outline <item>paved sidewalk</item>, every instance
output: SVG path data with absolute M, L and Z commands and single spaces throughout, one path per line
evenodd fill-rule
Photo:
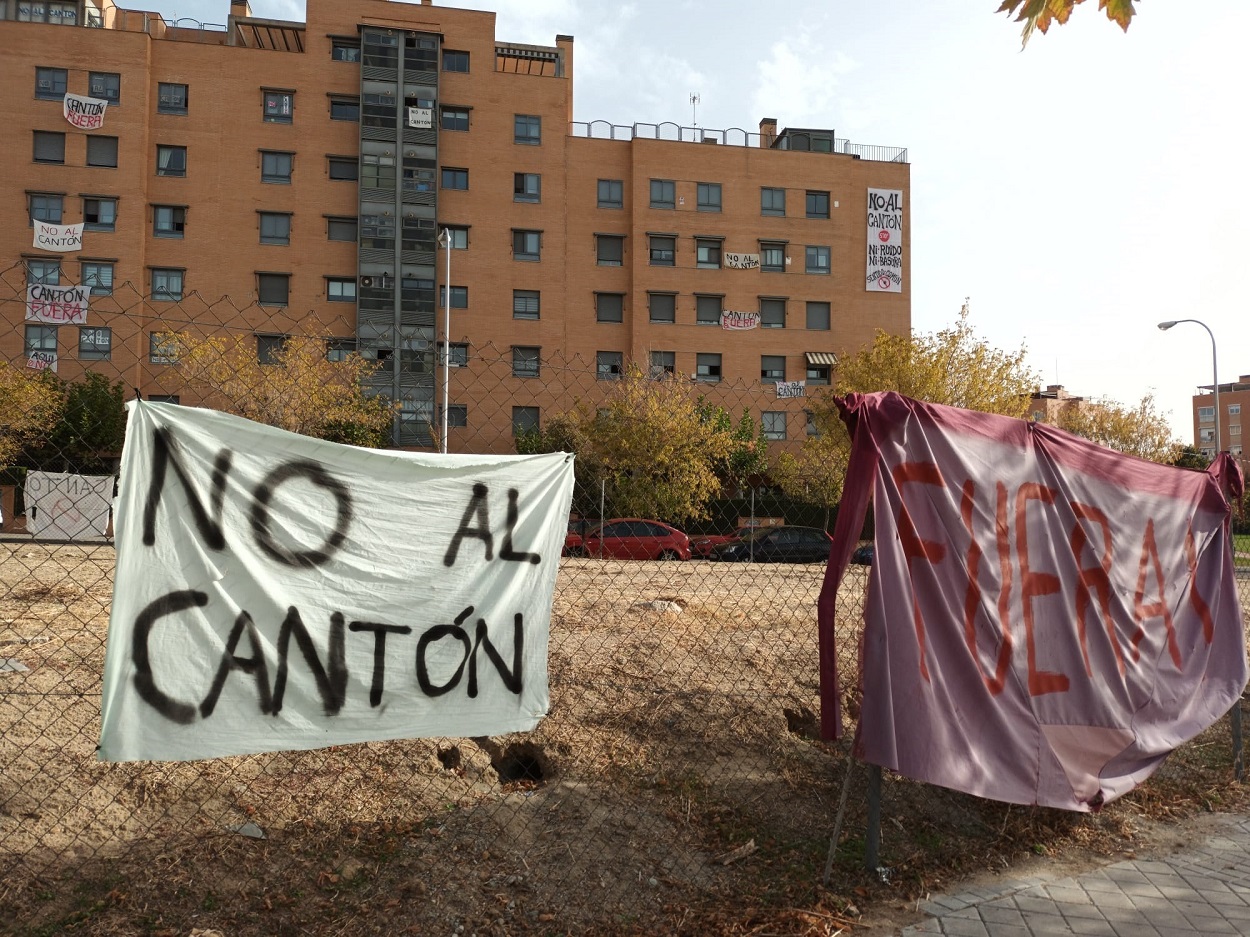
M 1096 935 L 1100 937 L 1191 937 L 1195 935 L 1250 935 L 1250 817 L 1234 820 L 1188 850 L 1156 858 L 1126 860 L 1073 877 L 1020 879 L 935 898 L 919 907 L 930 919 L 903 929 L 904 937 L 939 934 L 951 937 L 1056 937 L 1060 935 Z

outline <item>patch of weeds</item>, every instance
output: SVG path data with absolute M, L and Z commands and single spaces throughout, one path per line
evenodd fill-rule
M 201 911 L 212 912 L 218 910 L 220 906 L 220 902 L 216 895 L 210 891 L 204 897 L 200 904 Z

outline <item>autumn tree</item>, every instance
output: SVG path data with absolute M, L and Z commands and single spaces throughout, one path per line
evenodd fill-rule
M 363 446 L 383 446 L 389 438 L 394 406 L 385 398 L 366 394 L 364 383 L 379 367 L 353 352 L 333 361 L 327 355 L 329 335 L 290 336 L 262 362 L 253 336 L 207 337 L 198 338 L 182 332 L 169 337 L 168 348 L 188 384 L 197 387 L 206 405 L 257 421 L 309 436 Z
M 767 442 L 761 425 L 757 424 L 748 411 L 744 410 L 739 420 L 735 424 L 729 410 L 700 398 L 697 407 L 700 418 L 718 432 L 728 433 L 731 442 L 728 454 L 714 469 L 725 488 L 736 490 L 745 485 L 751 477 L 764 474 L 768 467 Z
M 997 12 L 1016 15 L 1016 22 L 1024 23 L 1022 39 L 1026 45 L 1035 28 L 1045 34 L 1053 21 L 1062 25 L 1067 22 L 1076 5 L 1085 0 L 1004 0 Z M 1135 0 L 1099 0 L 1099 10 L 1105 10 L 1107 18 L 1127 31 L 1132 18 L 1136 14 Z
M 1052 421 L 1060 428 L 1112 449 L 1164 464 L 1174 464 L 1183 449 L 1173 436 L 1168 420 L 1158 409 L 1152 394 L 1146 394 L 1136 405 L 1126 406 L 1112 400 L 1087 402 L 1062 408 Z
M 17 368 L 0 360 L 0 466 L 7 466 L 22 450 L 37 449 L 46 445 L 65 405 L 65 395 L 62 387 L 52 376 L 38 371 Z
M 125 433 L 124 383 L 120 381 L 111 382 L 102 373 L 88 371 L 77 381 L 66 381 L 45 372 L 43 379 L 53 385 L 63 402 L 57 420 L 40 441 L 41 445 L 25 447 L 20 461 L 27 467 L 49 471 L 63 471 L 82 474 L 111 474 L 121 451 Z
M 1212 460 L 1204 455 L 1200 450 L 1191 445 L 1184 445 L 1179 448 L 1175 457 L 1170 464 L 1177 467 L 1199 470 L 1205 470 Z
M 828 529 L 833 510 L 841 500 L 843 487 L 849 456 L 849 440 L 843 426 L 835 413 L 826 408 L 818 415 L 814 413 L 812 418 L 816 422 L 817 434 L 806 438 L 796 455 L 784 450 L 770 468 L 770 475 L 789 497 L 808 503 L 825 508 L 824 526 Z

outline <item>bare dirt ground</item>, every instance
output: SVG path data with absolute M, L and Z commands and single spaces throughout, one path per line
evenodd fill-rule
M 1177 753 L 1147 785 L 1093 816 L 991 803 L 886 775 L 881 859 L 887 875 L 863 871 L 865 767 L 854 764 L 843 831 L 828 888 L 820 884 L 848 760 L 844 748 L 815 739 L 817 693 L 815 607 L 824 567 L 568 560 L 562 563 L 553 615 L 550 652 L 551 714 L 533 734 L 498 738 L 416 740 L 175 764 L 102 764 L 94 759 L 105 634 L 112 589 L 112 548 L 0 541 L 0 656 L 29 668 L 0 675 L 0 931 L 24 934 L 339 934 L 375 933 L 494 934 L 832 934 L 873 926 L 879 934 L 910 918 L 918 898 L 950 888 L 966 875 L 1015 873 L 1022 860 L 1079 863 L 1154 847 L 1207 811 L 1245 809 L 1244 791 L 1231 780 L 1228 727 L 1219 725 Z M 844 678 L 853 682 L 864 573 L 853 569 L 838 600 Z

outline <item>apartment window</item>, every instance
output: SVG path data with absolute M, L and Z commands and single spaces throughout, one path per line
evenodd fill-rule
M 91 72 L 89 76 L 88 88 L 90 96 L 107 100 L 112 104 L 118 104 L 120 100 L 120 91 L 121 77 L 119 73 Z
M 450 295 L 450 308 L 463 309 L 467 309 L 469 304 L 468 299 L 468 287 L 452 285 Z M 447 308 L 447 286 L 440 286 L 439 291 L 439 308 Z
M 650 358 L 651 378 L 657 378 L 667 375 L 672 376 L 676 374 L 675 357 L 675 351 L 651 351 Z
M 346 121 L 360 121 L 360 101 L 358 97 L 351 97 L 341 96 L 329 98 L 329 115 L 331 120 Z
M 441 341 L 436 343 L 436 352 L 439 363 L 443 361 L 444 351 L 446 347 L 447 364 L 449 368 L 460 368 L 467 367 L 469 346 L 467 343 L 453 343 L 448 347 Z
M 43 260 L 34 259 L 26 261 L 27 284 L 59 285 L 61 269 L 59 260 Z
M 184 283 L 184 270 L 168 268 L 151 268 L 151 298 L 159 300 L 172 301 L 179 301 L 183 299 Z
M 57 224 L 61 223 L 63 215 L 63 197 L 58 195 L 31 194 L 29 198 L 29 214 L 31 219 L 44 222 Z
M 1215 411 L 1213 406 L 1204 406 L 1198 408 L 1198 418 L 1200 423 L 1210 423 L 1214 422 L 1215 416 Z
M 172 332 L 159 331 L 149 332 L 149 363 L 171 365 L 177 363 L 178 353 L 176 336 Z
M 79 327 L 78 358 L 82 360 L 109 360 L 111 356 L 111 329 L 106 327 Z
M 157 176 L 164 176 L 185 177 L 187 166 L 187 151 L 185 146 L 157 145 L 156 172 Z
M 164 238 L 184 238 L 186 208 L 181 206 L 173 206 L 153 205 L 153 230 L 154 236 Z
M 292 123 L 293 117 L 293 92 L 285 91 L 264 91 L 263 96 L 263 118 L 264 122 L 287 123 Z
M 339 181 L 357 181 L 359 177 L 358 159 L 354 157 L 338 157 L 330 156 L 328 160 L 328 179 Z
M 1228 414 L 1231 416 L 1239 416 L 1241 412 L 1241 404 L 1228 404 Z
M 697 211 L 720 212 L 722 208 L 722 188 L 720 184 L 706 183 L 697 183 Z
M 359 39 L 332 39 L 331 57 L 333 61 L 356 63 L 361 62 L 361 47 Z
M 816 365 L 808 364 L 806 370 L 806 383 L 814 385 L 829 385 L 830 381 L 830 366 L 826 365 Z
M 291 217 L 290 213 L 259 212 L 259 222 L 260 244 L 290 245 Z
M 512 406 L 512 427 L 514 436 L 519 436 L 539 431 L 540 427 L 540 408 L 533 406 Z
M 25 325 L 25 355 L 29 358 L 41 353 L 45 355 L 55 355 L 57 351 L 57 326 L 41 325 Z
M 596 256 L 598 265 L 609 266 L 621 266 L 623 262 L 623 251 L 624 237 L 609 235 L 596 235 Z
M 1240 436 L 1242 433 L 1241 424 L 1239 423 L 1229 424 L 1229 432 L 1230 436 Z
M 82 261 L 80 270 L 81 278 L 81 285 L 89 287 L 92 295 L 111 295 L 113 291 L 114 273 L 114 267 L 113 263 Z
M 107 198 L 95 198 L 89 197 L 83 199 L 83 222 L 87 230 L 104 231 L 115 231 L 117 199 Z
M 723 297 L 716 295 L 696 295 L 696 324 L 705 325 L 714 325 L 719 326 L 721 323 L 723 307 Z
M 658 209 L 675 209 L 675 181 L 669 180 L 650 179 L 650 207 Z
M 536 203 L 541 201 L 541 175 L 534 173 L 514 173 L 514 201 Z
M 535 320 L 540 318 L 540 292 L 536 290 L 513 290 L 513 318 Z
M 358 237 L 358 222 L 356 218 L 327 218 L 327 239 L 333 241 L 356 242 Z
M 39 131 L 33 131 L 33 158 L 34 162 L 63 164 L 65 160 L 65 133 L 61 132 Z
M 1209 442 L 1213 442 L 1215 438 L 1215 431 L 1213 427 L 1212 429 L 1200 429 L 1199 434 L 1200 442 L 1206 443 Z
M 67 70 L 62 68 L 42 67 L 36 67 L 36 74 L 35 97 L 43 99 L 62 100 L 67 92 Z
M 809 274 L 819 274 L 826 275 L 830 273 L 830 248 L 826 246 L 809 246 L 805 247 L 805 271 Z
M 675 322 L 676 293 L 648 293 L 649 320 L 653 323 L 666 323 L 671 324 Z
M 596 372 L 598 380 L 620 380 L 623 368 L 623 353 L 614 351 L 599 351 L 596 355 Z
M 829 192 L 808 190 L 806 194 L 806 218 L 829 218 L 829 209 L 830 203 Z
M 328 339 L 326 345 L 326 360 L 330 362 L 339 362 L 346 361 L 350 355 L 357 352 L 357 342 L 353 339 Z
M 540 373 L 540 348 L 531 346 L 512 346 L 512 376 L 523 378 L 537 378 Z
M 761 269 L 768 272 L 785 272 L 785 245 L 780 243 L 771 243 L 761 242 Z
M 468 249 L 468 227 L 446 226 L 444 229 L 448 234 L 450 242 L 450 249 Z
M 786 212 L 785 199 L 786 192 L 785 188 L 761 187 L 761 214 L 767 216 L 784 216 Z
M 675 266 L 676 238 L 668 236 L 650 236 L 649 243 L 650 265 L 663 266 Z
M 441 186 L 445 189 L 467 190 L 469 186 L 469 175 L 467 169 L 447 168 L 441 169 Z
M 290 152 L 261 151 L 261 179 L 262 183 L 281 184 L 290 184 L 291 180 L 294 154 Z M 355 161 L 350 164 L 355 168 Z
M 624 295 L 617 293 L 595 293 L 596 320 L 602 322 L 619 323 L 623 321 L 623 311 Z
M 355 278 L 341 277 L 333 277 L 326 280 L 327 293 L 326 298 L 328 302 L 356 303 L 357 299 L 357 282 Z
M 1239 444 L 1235 445 L 1231 445 L 1229 449 L 1229 453 L 1233 456 L 1238 457 L 1242 456 L 1243 452 L 1243 447 Z
M 525 145 L 539 145 L 541 141 L 541 117 L 536 115 L 523 115 L 517 114 L 514 119 L 514 143 Z
M 761 298 L 760 302 L 761 322 L 761 328 L 786 328 L 786 303 L 785 299 Z
M 763 436 L 769 440 L 786 440 L 786 418 L 787 414 L 783 411 L 765 411 L 761 413 Z
M 454 51 L 445 49 L 442 56 L 443 64 L 443 71 L 450 72 L 468 73 L 470 69 L 470 53 L 466 51 Z
M 819 330 L 826 331 L 830 329 L 831 315 L 830 302 L 806 302 L 806 329 L 811 330 Z
M 257 282 L 258 304 L 272 306 L 287 306 L 289 301 L 290 275 L 283 273 L 257 273 Z
M 469 128 L 469 113 L 467 109 L 461 108 L 443 107 L 440 113 L 440 130 L 468 132 Z
M 446 411 L 447 423 L 447 427 L 467 427 L 467 405 L 461 404 L 449 404 Z
M 807 437 L 816 437 L 820 436 L 820 431 L 819 426 L 812 411 L 805 411 L 805 420 L 806 424 L 805 429 Z
M 116 168 L 118 164 L 118 138 L 113 136 L 87 135 L 86 165 L 95 167 Z
M 513 251 L 514 259 L 525 261 L 539 261 L 541 257 L 541 232 L 529 230 L 513 230 Z
M 188 88 L 187 84 L 171 83 L 158 83 L 158 113 L 178 115 L 186 115 L 188 111 Z
M 623 207 L 623 180 L 616 180 L 600 179 L 597 183 L 597 208 L 619 209 Z
M 721 240 L 701 239 L 696 238 L 696 267 L 707 269 L 719 269 L 721 265 L 721 250 L 722 244 Z
M 785 381 L 785 357 L 774 355 L 761 355 L 761 383 L 776 383 L 780 381 Z
M 722 378 L 721 355 L 717 353 L 697 353 L 696 358 L 696 380 L 711 383 L 720 382 Z
M 273 365 L 280 363 L 280 357 L 287 344 L 287 337 L 283 335 L 256 335 L 258 364 L 267 365 Z

